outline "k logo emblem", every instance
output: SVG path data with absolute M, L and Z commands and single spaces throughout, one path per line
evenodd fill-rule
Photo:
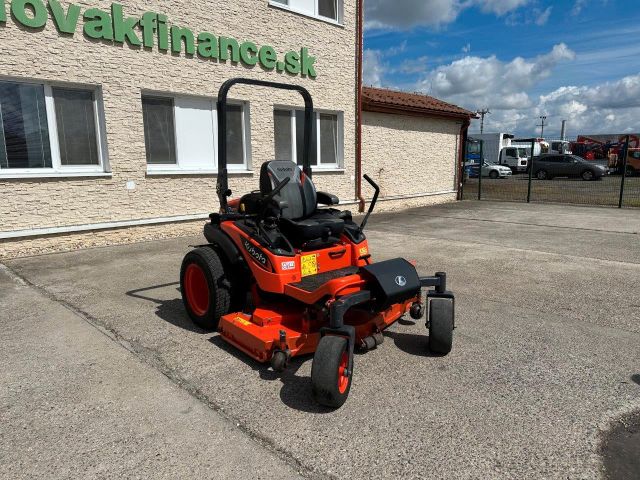
M 398 286 L 403 287 L 407 284 L 407 281 L 405 277 L 403 276 L 398 276 L 395 278 L 395 282 Z

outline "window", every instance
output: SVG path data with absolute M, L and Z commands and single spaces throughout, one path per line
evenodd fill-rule
M 342 163 L 343 141 L 343 127 L 342 114 L 335 113 L 314 112 L 311 140 L 311 156 L 310 163 L 317 169 L 333 169 L 340 168 Z M 297 164 L 302 165 L 304 145 L 304 111 L 296 109 L 291 110 L 278 109 L 274 110 L 274 125 L 275 157 L 279 160 L 291 160 L 296 159 Z
M 19 176 L 78 173 L 83 174 L 104 172 L 103 159 L 107 157 L 101 139 L 101 132 L 98 117 L 99 106 L 94 90 L 53 86 L 44 84 L 4 81 L 0 81 L 0 176 Z
M 295 12 L 322 19 L 342 23 L 342 14 L 343 0 L 270 0 L 272 5 L 284 7 Z
M 216 172 L 217 167 L 217 114 L 214 100 L 207 98 L 182 96 L 178 97 L 169 97 L 143 94 L 142 101 L 146 154 L 149 173 L 175 172 L 180 173 Z M 228 169 L 247 170 L 249 165 L 246 130 L 248 123 L 248 108 L 243 104 L 229 104 L 227 108 L 227 165 Z

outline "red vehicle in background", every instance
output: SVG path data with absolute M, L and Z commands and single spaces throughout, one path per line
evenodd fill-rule
M 622 173 L 624 166 L 624 160 L 623 156 L 626 148 L 627 135 L 620 135 L 616 141 L 606 140 L 583 136 L 579 136 L 575 142 L 571 142 L 571 149 L 574 155 L 579 156 L 589 161 L 606 161 L 609 168 L 618 173 Z M 626 175 L 640 174 L 640 138 L 636 135 L 630 135 L 629 140 L 626 171 Z

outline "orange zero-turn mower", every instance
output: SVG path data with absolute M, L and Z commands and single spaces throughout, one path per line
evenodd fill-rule
M 190 318 L 202 328 L 219 331 L 224 340 L 259 362 L 269 362 L 275 371 L 283 371 L 292 357 L 314 353 L 311 376 L 313 396 L 321 405 L 336 408 L 345 403 L 351 387 L 354 371 L 354 349 L 370 350 L 383 342 L 383 331 L 408 312 L 415 319 L 420 319 L 428 309 L 429 349 L 435 353 L 446 354 L 451 350 L 454 325 L 454 295 L 446 290 L 446 273 L 421 278 L 411 263 L 401 258 L 374 263 L 363 231 L 377 200 L 379 188 L 367 175 L 363 176 L 377 191 L 361 226 L 354 223 L 350 212 L 337 209 L 340 200 L 334 195 L 317 191 L 312 181 L 311 159 L 313 104 L 309 92 L 300 86 L 248 79 L 233 79 L 223 83 L 218 96 L 218 169 L 217 192 L 221 208 L 203 228 L 208 243 L 189 252 L 183 260 L 180 277 L 183 301 Z M 227 160 L 227 98 L 230 88 L 237 84 L 274 88 L 300 92 L 305 102 L 302 170 L 292 161 L 268 161 L 261 166 L 260 189 L 232 201 L 228 183 Z M 432 287 L 426 296 L 426 310 L 421 289 Z

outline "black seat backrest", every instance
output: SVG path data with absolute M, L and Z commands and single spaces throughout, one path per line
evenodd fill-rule
M 289 206 L 282 211 L 282 217 L 292 220 L 298 220 L 306 218 L 315 212 L 317 205 L 317 198 L 316 189 L 311 179 L 306 176 L 296 164 L 291 161 L 277 160 L 265 162 L 261 167 L 260 180 L 260 190 L 263 195 L 269 194 L 280 182 L 286 178 L 290 178 L 289 182 L 274 199 L 277 201 L 286 201 Z

